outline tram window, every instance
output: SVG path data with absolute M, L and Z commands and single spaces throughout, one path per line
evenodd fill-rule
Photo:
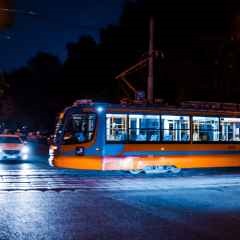
M 89 114 L 85 113 L 83 114 L 72 114 L 67 120 L 64 130 L 64 144 L 72 144 L 86 142 L 92 140 L 95 128 L 96 120 L 96 115 L 94 114 Z
M 194 142 L 198 142 L 219 141 L 219 118 L 217 117 L 200 117 L 194 116 L 192 119 L 192 134 L 193 140 Z
M 106 117 L 106 140 L 108 141 L 119 142 L 126 141 L 127 139 L 127 115 L 125 114 L 107 114 Z
M 130 114 L 129 117 L 129 140 L 132 141 L 138 141 L 140 142 L 145 141 L 149 141 L 153 142 L 161 140 L 160 139 L 160 116 L 158 115 L 148 115 L 134 114 Z
M 190 141 L 190 117 L 188 116 L 178 116 L 166 115 L 162 115 L 161 118 L 161 122 L 162 140 L 165 141 L 171 141 L 175 142 L 176 141 L 181 142 L 185 142 Z
M 230 141 L 228 142 L 235 141 L 240 141 L 240 118 L 220 118 L 220 141 Z

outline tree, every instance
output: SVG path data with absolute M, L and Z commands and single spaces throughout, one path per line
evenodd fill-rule
M 56 111 L 59 111 L 62 107 L 61 100 L 62 102 L 62 94 L 59 90 L 58 85 L 61 81 L 61 77 L 62 65 L 58 58 L 50 54 L 46 53 L 38 53 L 33 58 L 29 60 L 28 65 L 24 67 L 19 69 L 8 75 L 8 79 L 10 83 L 10 87 L 7 92 L 6 91 L 7 96 L 13 97 L 16 103 L 16 108 L 15 119 L 21 119 L 25 124 L 34 128 L 39 128 L 40 126 L 48 128 L 53 125 L 54 120 L 56 115 Z M 46 120 L 50 117 L 52 121 Z
M 67 44 L 67 51 L 68 53 L 67 58 L 64 64 L 64 95 L 69 97 L 69 99 L 73 100 L 77 98 L 96 98 L 96 95 L 103 84 L 104 80 L 101 75 L 102 69 L 101 67 L 103 63 L 101 62 L 102 60 L 100 57 L 99 48 L 96 42 L 92 37 L 88 36 L 83 36 L 76 42 Z
M 101 36 L 101 43 L 105 49 L 109 59 L 108 62 L 115 66 L 121 67 L 125 64 L 122 70 L 136 62 L 136 59 L 141 58 L 141 53 L 147 52 L 148 42 L 148 19 L 150 15 L 154 15 L 156 22 L 156 48 L 163 51 L 165 56 L 165 60 L 156 62 L 157 66 L 155 84 L 155 93 L 157 97 L 165 98 L 168 102 L 175 100 L 211 100 L 228 101 L 230 100 L 227 96 L 231 95 L 233 101 L 240 101 L 240 91 L 239 87 L 235 88 L 234 98 L 231 93 L 226 94 L 226 86 L 219 98 L 219 86 L 229 82 L 229 78 L 239 79 L 239 74 L 237 70 L 228 74 L 221 74 L 215 64 L 219 54 L 219 49 L 230 41 L 232 20 L 237 15 L 240 8 L 240 4 L 232 0 L 229 2 L 222 0 L 218 1 L 218 4 L 212 4 L 207 1 L 198 0 L 191 3 L 186 0 L 181 1 L 153 0 L 140 0 L 138 1 L 127 1 L 119 25 L 104 29 Z M 234 65 L 237 67 L 239 62 L 238 57 L 234 56 Z M 221 61 L 227 62 L 227 55 L 221 54 L 226 59 Z M 228 89 L 234 85 L 235 80 L 229 85 Z M 140 78 L 138 83 L 142 82 L 147 80 Z M 239 53 L 236 50 L 235 55 Z

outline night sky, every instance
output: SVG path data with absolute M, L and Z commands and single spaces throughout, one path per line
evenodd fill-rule
M 65 49 L 66 43 L 78 40 L 81 35 L 90 34 L 94 36 L 97 41 L 99 29 L 109 24 L 117 23 L 122 10 L 123 0 L 73 0 L 15 0 L 16 5 L 16 9 L 21 9 L 34 11 L 40 14 L 40 16 L 34 17 L 17 14 L 16 17 L 15 25 L 3 33 L 12 36 L 12 40 L 7 40 L 0 36 L 0 68 L 4 70 L 11 70 L 15 68 L 23 66 L 27 61 L 39 51 L 45 51 L 58 56 L 63 60 L 66 53 Z

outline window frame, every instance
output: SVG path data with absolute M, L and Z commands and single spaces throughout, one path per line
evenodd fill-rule
M 224 141 L 220 140 L 220 137 L 219 138 L 219 143 L 222 144 L 240 144 L 240 140 L 238 141 Z M 223 118 L 239 118 L 240 120 L 240 116 L 236 116 L 232 117 L 228 116 L 219 116 L 219 136 L 220 136 L 220 135 L 221 120 L 220 119 Z
M 220 138 L 220 117 L 219 115 L 215 116 L 217 115 L 191 115 L 191 143 L 194 144 L 219 144 L 221 143 Z M 208 118 L 206 117 L 213 118 L 218 118 L 218 137 L 219 135 L 218 141 L 194 141 L 193 138 L 193 117 L 204 117 Z
M 166 113 L 162 114 L 156 113 L 136 112 L 132 113 L 132 112 L 125 113 L 119 112 L 107 112 L 105 115 L 105 142 L 108 144 L 177 144 L 187 144 L 191 143 L 192 138 L 191 137 L 191 115 L 186 115 L 168 114 Z M 158 132 L 159 130 L 159 135 L 160 139 L 155 141 L 135 141 L 129 140 L 129 130 L 132 130 L 130 129 L 129 128 L 129 115 L 135 115 L 154 115 L 159 117 L 160 125 Z M 188 141 L 163 141 L 162 136 L 162 130 L 161 125 L 162 115 L 176 116 L 180 116 L 189 117 L 189 121 L 190 127 L 189 129 L 185 129 L 188 130 L 190 133 L 190 137 Z M 126 140 L 120 141 L 115 141 L 107 140 L 107 114 L 120 114 L 127 115 L 127 125 L 126 123 L 127 131 L 127 135 Z
M 105 127 L 105 138 L 104 136 L 105 140 L 105 143 L 112 144 L 125 144 L 129 142 L 128 127 L 128 120 L 129 118 L 128 113 L 116 112 L 107 112 L 105 115 L 105 123 L 104 121 Z M 118 141 L 108 140 L 107 137 L 107 115 L 110 114 L 115 115 L 113 114 L 120 115 L 126 115 L 127 119 L 126 117 L 126 140 L 122 140 Z
M 160 128 L 161 133 L 160 140 L 161 138 L 161 143 L 168 144 L 187 144 L 191 143 L 192 139 L 191 132 L 191 123 L 192 125 L 191 119 L 191 115 L 180 115 L 174 114 L 176 115 L 170 114 L 163 114 L 161 115 L 160 116 L 161 123 Z M 184 129 L 188 131 L 189 131 L 190 135 L 189 133 L 189 140 L 187 141 L 169 141 L 163 140 L 163 133 L 165 129 L 161 127 L 162 125 L 162 116 L 171 116 L 182 117 L 180 116 L 184 117 L 188 117 L 189 119 L 189 129 Z M 176 130 L 181 130 L 179 129 L 173 129 Z
M 71 111 L 73 112 L 67 113 L 68 114 L 64 117 L 63 122 L 63 126 L 64 130 L 62 136 L 62 144 L 63 146 L 72 145 L 83 144 L 92 142 L 96 136 L 96 133 L 98 121 L 98 114 L 95 112 L 86 112 L 82 111 L 78 112 Z M 72 116 L 74 114 L 86 114 L 90 115 L 91 114 L 95 116 L 95 123 L 93 131 L 90 131 L 93 133 L 91 137 L 91 139 L 85 140 L 85 141 L 72 143 L 66 144 L 64 140 L 65 130 L 67 122 L 69 119 L 69 115 Z
M 219 115 L 198 115 L 186 114 L 182 115 L 163 112 L 162 114 L 155 113 L 137 112 L 129 112 L 125 113 L 121 112 L 107 112 L 105 115 L 105 143 L 108 144 L 170 144 L 168 145 L 175 144 L 240 144 L 240 141 L 221 141 L 220 138 L 220 118 L 240 118 L 240 116 L 236 116 L 232 117 L 233 116 Z M 129 140 L 129 128 L 129 115 L 135 115 L 133 114 L 140 115 L 155 115 L 160 117 L 160 127 L 159 129 L 160 133 L 160 137 L 159 141 L 135 141 Z M 163 138 L 163 133 L 164 129 L 162 127 L 162 116 L 165 116 L 163 115 L 174 116 L 180 116 L 189 117 L 189 129 L 185 129 L 185 130 L 190 132 L 190 137 L 188 141 L 164 141 Z M 217 129 L 219 138 L 218 141 L 193 141 L 193 117 L 201 117 L 218 118 L 218 131 Z M 107 121 L 107 114 L 122 114 L 127 116 L 127 121 L 126 126 L 127 130 L 126 134 L 126 140 L 120 141 L 111 141 L 107 140 L 107 129 L 106 125 Z
M 127 136 L 128 144 L 157 144 L 161 143 L 161 115 L 159 114 L 144 113 L 140 112 L 135 112 L 137 113 L 128 113 L 127 116 L 127 133 L 128 131 Z M 129 115 L 145 115 L 158 116 L 159 118 L 159 130 L 158 128 L 159 134 L 159 141 L 157 140 L 151 141 L 147 140 L 149 141 L 138 141 L 130 140 L 129 138 L 129 134 L 130 136 L 129 132 L 132 128 L 130 130 L 129 125 Z M 151 131 L 153 129 L 142 129 L 146 131 L 149 130 Z

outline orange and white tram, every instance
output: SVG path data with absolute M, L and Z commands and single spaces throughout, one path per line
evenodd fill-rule
M 67 108 L 60 114 L 56 128 L 54 139 L 49 151 L 50 155 L 49 162 L 54 166 L 58 168 L 66 168 L 92 170 L 124 170 L 136 173 L 143 171 L 147 173 L 152 172 L 165 172 L 169 171 L 176 172 L 183 168 L 240 167 L 240 105 L 236 104 L 205 103 L 199 102 L 189 102 L 176 107 L 153 105 L 117 104 L 99 103 L 95 103 L 89 100 L 81 100 L 76 102 L 73 106 Z

